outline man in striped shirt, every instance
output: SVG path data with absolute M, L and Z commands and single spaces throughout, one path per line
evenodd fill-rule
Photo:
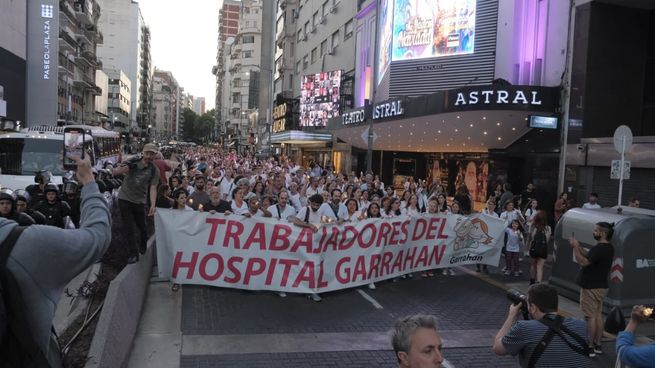
M 556 290 L 550 286 L 541 283 L 532 285 L 528 290 L 526 304 L 532 320 L 517 321 L 521 312 L 522 304 L 510 305 L 508 317 L 496 336 L 493 348 L 496 355 L 518 355 L 521 367 L 565 367 L 578 368 L 591 366 L 591 361 L 588 356 L 586 340 L 587 336 L 586 323 L 581 319 L 563 318 L 557 315 L 558 305 L 558 295 Z M 550 328 L 546 325 L 553 320 L 559 332 L 554 334 L 541 353 L 531 359 L 536 347 L 543 341 L 547 342 L 546 336 Z M 556 324 L 561 318 L 561 324 Z

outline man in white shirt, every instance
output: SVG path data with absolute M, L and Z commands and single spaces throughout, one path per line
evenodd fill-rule
M 589 202 L 583 204 L 582 208 L 589 209 L 598 209 L 603 208 L 598 203 L 598 194 L 594 192 L 591 192 L 589 196 Z
M 229 168 L 228 167 L 225 171 L 223 178 L 218 181 L 221 191 L 224 200 L 228 198 L 229 195 L 231 195 L 233 188 L 234 190 L 235 185 L 233 177 L 233 170 Z
M 269 207 L 268 210 L 272 215 L 275 218 L 279 220 L 287 220 L 291 217 L 296 215 L 296 211 L 295 208 L 288 204 L 289 197 L 289 193 L 285 191 L 281 191 L 278 197 L 278 203 Z
M 253 195 L 248 200 L 248 212 L 244 213 L 244 217 L 260 218 L 267 217 L 272 217 L 271 213 L 268 210 L 259 208 L 260 203 L 258 198 Z
M 323 197 L 319 194 L 315 194 L 308 198 L 308 206 L 302 207 L 298 214 L 289 218 L 290 222 L 297 226 L 305 228 L 310 228 L 314 233 L 318 232 L 320 224 L 322 223 L 322 218 L 329 217 L 331 210 L 323 201 Z M 320 296 L 314 292 L 308 295 L 313 301 L 318 302 L 322 300 Z M 283 293 L 279 295 L 281 296 L 287 295 Z
M 347 207 L 341 202 L 342 198 L 342 192 L 338 189 L 334 189 L 331 193 L 331 198 L 332 200 L 327 206 L 330 211 L 331 212 L 329 216 L 335 221 L 341 218 L 347 218 Z
M 289 200 L 289 204 L 294 207 L 297 213 L 304 205 L 306 204 L 302 203 L 307 201 L 302 198 L 301 199 L 301 195 L 298 191 L 298 184 L 294 181 L 292 181 L 289 186 L 289 194 L 288 192 Z
M 315 194 L 308 199 L 308 206 L 302 207 L 298 213 L 290 218 L 289 220 L 297 226 L 306 228 L 310 228 L 315 232 L 317 232 L 321 223 L 323 218 L 334 218 L 334 214 L 331 214 L 332 210 L 323 201 L 323 197 L 319 194 Z
M 306 193 L 307 197 L 311 197 L 312 195 L 320 193 L 319 192 L 319 183 L 318 178 L 311 178 L 310 186 L 307 188 Z

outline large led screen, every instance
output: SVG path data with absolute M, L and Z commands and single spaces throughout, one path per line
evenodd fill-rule
M 300 104 L 300 126 L 305 127 L 325 127 L 329 118 L 335 117 L 339 116 L 340 89 L 341 81 L 341 70 L 307 75 L 302 77 Z
M 392 35 L 394 0 L 381 0 L 379 26 L 380 28 L 378 33 L 379 37 L 378 41 L 379 49 L 378 58 L 377 83 L 379 84 L 383 77 L 391 61 L 392 51 Z
M 429 58 L 452 55 L 473 53 L 474 47 L 476 7 L 476 0 L 395 0 L 395 5 L 393 11 L 393 36 L 392 61 Z

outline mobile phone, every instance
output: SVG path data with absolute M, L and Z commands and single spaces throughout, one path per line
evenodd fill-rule
M 75 170 L 77 166 L 76 162 L 70 157 L 76 157 L 84 160 L 84 150 L 85 132 L 83 128 L 66 127 L 64 128 L 63 151 L 63 165 L 65 170 Z

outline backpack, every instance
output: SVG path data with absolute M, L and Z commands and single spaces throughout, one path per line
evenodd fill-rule
M 30 335 L 25 312 L 27 308 L 21 294 L 16 280 L 6 267 L 7 260 L 18 239 L 26 227 L 16 226 L 0 246 L 0 358 L 0 367 L 31 367 L 38 368 L 51 366 L 45 355 Z
M 545 231 L 541 231 L 535 228 L 535 231 L 529 252 L 530 257 L 535 258 L 547 258 L 547 253 L 548 249 L 546 236 Z

